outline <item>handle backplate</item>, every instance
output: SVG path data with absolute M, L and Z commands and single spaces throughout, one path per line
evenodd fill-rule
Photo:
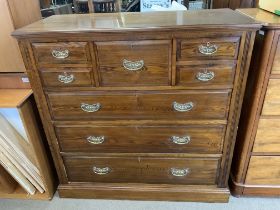
M 111 172 L 111 169 L 108 167 L 101 168 L 94 166 L 93 168 L 93 172 L 96 174 L 101 175 L 105 175 Z
M 69 50 L 65 49 L 67 50 L 52 50 L 52 56 L 57 59 L 64 59 L 68 57 L 69 57 Z
M 81 109 L 86 112 L 96 112 L 100 110 L 101 106 L 101 105 L 100 103 L 92 104 L 82 103 L 81 105 Z
M 218 49 L 218 46 L 214 44 L 212 44 L 209 42 L 208 41 L 206 45 L 199 45 L 198 49 L 201 54 L 206 55 L 212 55 L 216 53 Z
M 144 67 L 144 60 L 135 61 L 131 61 L 124 59 L 123 62 L 123 66 L 126 70 L 131 71 L 139 71 L 143 69 Z
M 186 176 L 190 173 L 190 169 L 188 168 L 183 169 L 177 168 L 171 168 L 170 171 L 173 176 L 180 177 Z
M 187 144 L 191 141 L 191 137 L 189 136 L 177 137 L 179 136 L 172 136 L 171 139 L 172 142 L 176 144 L 181 144 L 182 145 Z
M 65 71 L 64 74 L 62 74 L 58 75 L 58 81 L 62 83 L 67 84 L 72 83 L 74 80 L 75 79 L 73 74 L 69 74 L 69 76 Z
M 192 102 L 183 103 L 183 104 L 181 103 L 173 102 L 173 108 L 175 111 L 182 112 L 186 112 L 191 111 L 194 107 L 194 103 Z
M 215 75 L 215 73 L 211 71 L 206 70 L 202 72 L 198 72 L 196 75 L 197 80 L 204 82 L 206 82 L 214 79 Z

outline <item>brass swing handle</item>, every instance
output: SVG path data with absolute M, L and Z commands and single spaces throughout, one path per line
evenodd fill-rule
M 52 50 L 52 56 L 57 59 L 64 59 L 68 57 L 69 57 L 69 50 L 65 49 L 67 50 Z
M 209 42 L 208 41 L 206 45 L 201 44 L 203 45 L 199 45 L 198 49 L 201 54 L 206 55 L 212 55 L 216 53 L 218 49 L 218 46 L 214 44 L 212 44 Z
M 135 61 L 131 61 L 124 59 L 123 60 L 123 66 L 126 70 L 131 71 L 139 71 L 143 69 L 144 67 L 144 60 Z

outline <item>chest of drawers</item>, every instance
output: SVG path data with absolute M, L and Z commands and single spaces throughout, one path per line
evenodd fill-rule
M 240 12 L 249 16 L 259 21 L 263 22 L 263 27 L 256 37 L 256 43 L 254 49 L 254 55 L 252 59 L 252 64 L 249 73 L 249 78 L 243 106 L 237 139 L 237 146 L 235 150 L 234 159 L 231 175 L 231 185 L 233 193 L 238 196 L 246 195 L 255 196 L 280 196 L 280 134 L 279 130 L 280 124 L 280 34 L 280 17 L 260 9 L 241 9 Z
M 229 194 L 227 183 L 237 127 L 255 34 L 260 25 L 256 22 L 231 10 L 226 9 L 194 12 L 140 13 L 130 13 L 54 16 L 13 32 L 19 42 L 47 135 L 60 180 L 59 193 L 61 197 L 162 200 L 171 200 L 223 202 L 227 201 Z

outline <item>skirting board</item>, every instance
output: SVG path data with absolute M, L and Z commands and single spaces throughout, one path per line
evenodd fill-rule
M 163 184 L 159 185 L 155 184 L 140 184 L 124 183 L 126 184 L 118 183 L 96 183 L 90 184 L 70 183 L 72 184 L 60 185 L 58 189 L 59 195 L 62 198 L 78 198 L 111 199 L 140 200 L 150 200 L 173 201 L 182 201 L 205 202 L 215 202 L 224 203 L 228 202 L 229 196 L 230 194 L 228 188 L 217 188 L 216 186 L 194 185 L 173 185 Z

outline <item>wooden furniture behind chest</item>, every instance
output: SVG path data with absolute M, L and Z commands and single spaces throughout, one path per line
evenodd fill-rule
M 0 26 L 1 30 L 0 39 L 0 72 L 25 72 L 25 68 L 20 52 L 19 47 L 15 39 L 11 38 L 11 33 L 16 29 L 41 19 L 40 6 L 38 0 L 20 0 L 22 1 L 14 0 L 0 0 Z
M 231 177 L 232 183 L 232 188 L 235 195 L 256 195 L 267 196 L 280 195 L 280 179 L 279 175 L 280 171 L 280 105 L 280 40 L 280 17 L 260 9 L 243 9 L 239 11 L 255 19 L 264 23 L 264 27 L 256 37 L 256 43 L 253 55 L 245 97 L 242 111 L 237 140 L 237 145 L 235 151 Z
M 238 121 L 256 30 L 260 27 L 258 23 L 236 12 L 227 9 L 191 12 L 125 13 L 54 16 L 18 30 L 13 35 L 18 38 L 28 72 L 51 148 L 60 180 L 59 193 L 61 197 L 162 200 L 181 200 L 226 202 L 229 195 L 227 184 Z

